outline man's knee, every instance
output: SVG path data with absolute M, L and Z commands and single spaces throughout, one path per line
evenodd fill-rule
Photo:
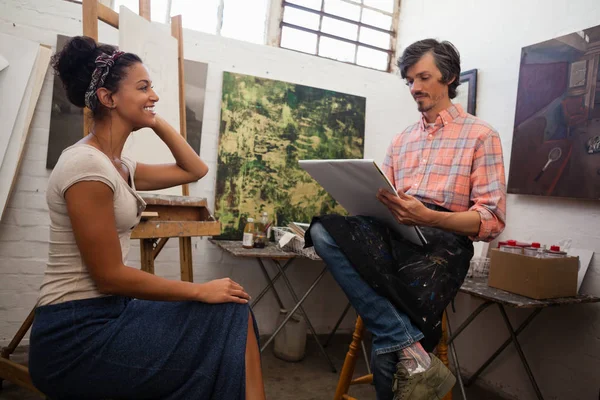
M 330 245 L 333 240 L 328 232 L 320 222 L 316 222 L 311 225 L 310 232 L 311 238 L 314 246 L 317 251 L 325 245 Z

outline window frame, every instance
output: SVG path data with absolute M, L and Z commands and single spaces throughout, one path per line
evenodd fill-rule
M 316 10 L 308 7 L 293 3 L 293 0 L 271 0 L 274 2 L 279 2 L 280 8 L 280 12 L 278 18 L 278 30 L 276 42 L 271 41 L 267 43 L 285 49 L 329 59 L 349 64 L 384 72 L 393 72 L 393 64 L 396 52 L 397 33 L 400 5 L 400 0 L 394 0 L 394 9 L 392 13 L 387 12 L 364 4 L 364 0 L 341 0 L 347 3 L 361 7 L 360 14 L 360 18 L 362 18 L 362 13 L 364 9 L 375 11 L 392 18 L 392 25 L 389 30 L 333 14 L 324 11 L 325 0 L 321 0 L 321 10 Z M 317 35 L 317 41 L 315 53 L 308 53 L 293 49 L 281 46 L 281 40 L 284 26 L 286 27 Z M 342 61 L 319 55 L 319 49 L 321 37 L 329 38 L 351 44 L 355 46 L 354 55 L 354 62 Z M 316 30 L 284 21 L 283 16 L 286 7 L 308 12 L 319 16 L 319 30 Z M 322 22 L 324 17 L 330 18 L 357 26 L 357 40 L 350 39 L 321 31 Z M 382 52 L 388 54 L 388 62 L 385 70 L 361 65 L 357 63 L 357 54 L 360 47 L 366 48 Z M 390 44 L 389 49 L 387 49 L 361 42 L 358 39 L 361 27 L 388 34 L 390 37 Z

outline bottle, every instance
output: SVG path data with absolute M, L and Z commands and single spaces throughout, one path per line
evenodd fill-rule
M 521 247 L 517 246 L 517 241 L 515 240 L 508 240 L 505 245 L 500 246 L 500 251 L 513 253 L 518 254 L 523 254 L 523 251 Z
M 537 257 L 540 252 L 541 246 L 541 244 L 537 242 L 533 242 L 532 244 L 531 242 L 531 246 L 523 248 L 524 254 L 524 255 L 533 257 Z
M 270 239 L 271 226 L 270 228 L 268 217 L 268 213 L 264 210 L 261 215 L 261 230 L 265 231 L 265 228 L 267 228 L 265 233 L 266 237 L 266 241 Z
M 243 236 L 242 247 L 249 249 L 253 248 L 254 242 L 254 234 L 255 228 L 254 219 L 252 218 L 248 218 L 244 229 Z
M 567 252 L 561 251 L 559 246 L 552 245 L 554 246 L 551 246 L 550 250 L 546 250 L 545 254 L 545 258 L 563 258 L 567 256 Z

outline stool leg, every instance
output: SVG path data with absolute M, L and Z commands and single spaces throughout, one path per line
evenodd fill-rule
M 347 394 L 354 371 L 358 355 L 357 352 L 359 348 L 363 333 L 364 327 L 362 319 L 359 316 L 356 321 L 355 328 L 353 335 L 353 338 L 345 358 L 336 390 L 334 400 L 341 400 L 343 395 Z
M 447 330 L 447 316 L 445 310 L 442 317 L 442 336 L 437 347 L 439 360 L 440 359 L 446 367 L 449 367 L 448 354 L 448 350 L 447 337 L 448 339 Z M 452 400 L 452 391 L 450 391 L 444 398 L 443 400 Z

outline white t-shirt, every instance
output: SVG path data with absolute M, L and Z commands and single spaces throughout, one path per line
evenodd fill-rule
M 77 182 L 86 181 L 100 181 L 110 187 L 113 192 L 114 209 L 117 232 L 119 238 L 124 264 L 126 261 L 130 246 L 130 233 L 139 222 L 146 204 L 135 190 L 134 179 L 136 163 L 123 156 L 122 161 L 129 169 L 131 186 L 124 180 L 107 156 L 95 147 L 84 144 L 76 144 L 63 151 L 50 177 L 46 195 L 50 219 L 49 250 L 47 266 L 38 302 L 38 306 L 103 296 L 98 290 L 83 261 L 76 243 L 64 196 L 67 189 Z

